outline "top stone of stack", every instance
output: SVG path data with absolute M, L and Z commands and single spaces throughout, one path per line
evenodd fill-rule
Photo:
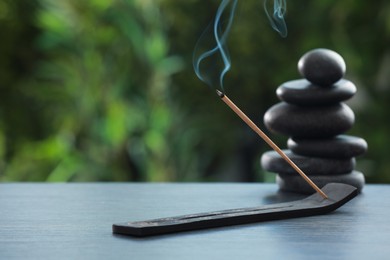
M 329 87 L 338 81 L 344 76 L 346 69 L 346 65 L 344 59 L 337 53 L 331 50 L 318 48 L 308 52 L 302 56 L 298 63 L 298 70 L 302 76 L 312 83 L 319 86 L 324 87 Z

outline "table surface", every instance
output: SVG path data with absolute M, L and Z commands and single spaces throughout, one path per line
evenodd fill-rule
M 0 259 L 174 259 L 263 259 L 389 259 L 390 253 L 390 185 L 366 185 L 362 194 L 334 212 L 326 215 L 266 222 L 143 238 L 135 238 L 112 234 L 112 224 L 117 223 L 236 208 L 251 207 L 295 199 L 298 197 L 278 193 L 276 184 L 226 184 L 221 183 L 183 184 L 169 183 L 165 184 L 129 183 L 37 184 L 26 183 L 0 184 Z

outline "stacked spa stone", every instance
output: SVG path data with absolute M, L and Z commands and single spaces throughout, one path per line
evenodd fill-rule
M 305 79 L 294 80 L 282 84 L 277 90 L 277 96 L 282 101 L 269 109 L 264 116 L 265 125 L 270 131 L 289 136 L 287 144 L 289 150 L 284 150 L 291 160 L 320 187 L 331 182 L 346 183 L 354 186 L 361 190 L 365 182 L 364 175 L 360 172 L 354 170 L 355 164 L 355 157 L 364 153 L 368 147 L 364 139 L 343 134 L 352 127 L 354 122 L 354 113 L 343 101 L 350 99 L 356 92 L 356 88 L 353 83 L 343 78 L 346 69 L 344 59 L 335 52 L 325 49 L 315 49 L 305 54 L 298 63 L 298 70 Z M 261 161 L 262 166 L 265 170 L 278 173 L 277 181 L 281 190 L 305 193 L 311 193 L 315 191 L 307 184 L 303 178 L 274 151 L 270 151 L 263 154 Z

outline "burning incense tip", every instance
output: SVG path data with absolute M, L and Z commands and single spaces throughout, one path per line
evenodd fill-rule
M 219 97 L 222 98 L 224 97 L 224 93 L 217 89 L 216 92 Z
M 218 90 L 216 90 L 217 95 L 221 98 L 224 103 L 230 107 L 245 123 L 254 131 L 273 149 L 300 175 L 311 187 L 321 195 L 324 199 L 328 199 L 328 197 L 310 178 L 291 160 L 273 141 L 259 128 L 257 126 L 245 113 L 241 111 L 241 109 L 236 106 L 225 94 Z

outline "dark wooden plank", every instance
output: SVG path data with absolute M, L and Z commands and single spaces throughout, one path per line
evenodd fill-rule
M 320 194 L 316 193 L 304 199 L 300 200 L 257 207 L 234 209 L 187 215 L 143 221 L 121 223 L 113 225 L 113 233 L 129 235 L 140 237 L 203 229 L 228 226 L 283 219 L 305 217 L 316 215 L 325 214 L 337 209 L 356 196 L 358 192 L 356 188 L 349 185 L 337 183 L 332 183 L 325 186 L 322 190 L 328 197 L 327 199 L 322 198 Z
M 362 193 L 339 209 L 329 214 L 310 217 L 258 223 L 222 228 L 143 238 L 135 238 L 112 234 L 112 222 L 119 221 L 151 219 L 155 218 L 222 210 L 231 208 L 252 207 L 303 198 L 293 194 L 278 193 L 276 184 L 143 184 L 115 183 L 105 184 L 34 184 L 23 183 L 19 184 L 0 184 L 0 259 L 172 259 L 307 259 L 387 259 L 390 254 L 388 243 L 390 239 L 390 185 L 366 185 Z

